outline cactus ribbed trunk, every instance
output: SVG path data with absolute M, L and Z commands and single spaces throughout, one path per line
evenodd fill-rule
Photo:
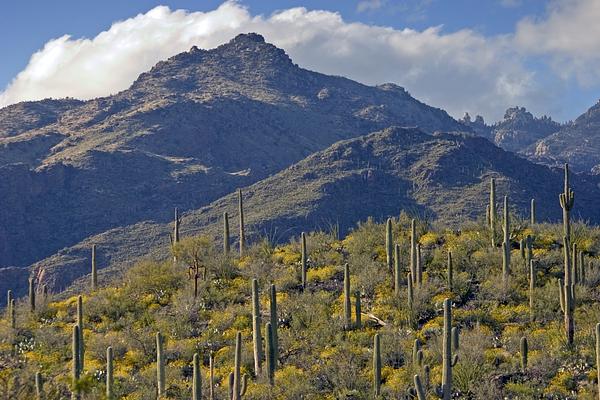
M 71 397 L 72 400 L 80 400 L 79 381 L 81 373 L 79 356 L 80 358 L 80 342 L 79 344 L 80 336 L 79 327 L 75 325 L 72 332 L 72 354 L 71 377 L 72 384 Z
M 106 356 L 107 360 L 106 365 L 106 396 L 107 400 L 114 400 L 114 376 L 113 353 L 113 349 L 109 346 L 106 351 Z
M 598 385 L 598 397 L 600 400 L 600 323 L 597 323 L 595 327 L 596 350 L 596 364 Z
M 244 256 L 245 242 L 245 229 L 244 220 L 243 201 L 243 197 L 241 189 L 238 189 L 238 202 L 239 224 L 239 254 L 240 258 Z
M 277 367 L 279 353 L 278 355 L 278 320 L 277 307 L 276 288 L 274 284 L 271 284 L 270 289 L 270 320 L 272 332 L 273 340 L 273 368 L 276 369 Z
M 241 343 L 242 341 L 241 332 L 237 332 L 236 337 L 235 349 L 234 364 L 233 381 L 232 400 L 241 400 L 241 386 L 242 386 L 240 373 L 241 363 L 241 356 L 242 358 L 241 349 Z
M 496 248 L 496 239 L 495 235 L 496 229 L 496 214 L 497 216 L 496 207 L 496 193 L 495 189 L 496 189 L 495 179 L 491 177 L 490 184 L 490 188 L 489 211 L 489 224 L 491 235 L 491 243 L 492 247 Z
M 44 396 L 43 385 L 43 378 L 41 372 L 37 371 L 35 375 L 36 398 L 38 400 L 43 400 Z
M 229 255 L 230 249 L 230 232 L 229 221 L 229 217 L 227 212 L 224 212 L 223 217 L 223 251 L 225 256 Z
M 531 321 L 535 321 L 535 304 L 534 293 L 536 282 L 536 274 L 534 262 L 533 260 L 530 260 L 529 267 L 529 299 L 530 317 Z
M 79 355 L 80 371 L 84 371 L 85 349 L 84 339 L 83 335 L 84 331 L 83 322 L 83 302 L 82 297 L 80 294 L 77 299 L 77 318 L 76 322 L 78 327 L 79 335 L 79 344 L 80 348 Z
M 350 274 L 349 265 L 346 263 L 344 266 L 344 329 L 348 330 L 351 329 L 352 324 L 351 319 L 351 309 L 350 286 Z
M 308 258 L 306 240 L 306 235 L 303 231 L 301 234 L 301 278 L 302 288 L 305 289 L 307 285 L 307 266 Z
M 379 396 L 381 393 L 381 365 L 380 342 L 380 338 L 379 334 L 375 334 L 374 338 L 373 355 L 373 382 L 374 392 L 375 396 Z
M 16 329 L 16 312 L 15 299 L 11 299 L 9 309 L 9 315 L 11 326 L 12 329 Z
M 572 273 L 571 268 L 572 268 L 568 238 L 564 237 L 564 262 L 565 266 L 564 271 L 564 286 L 563 291 L 564 305 L 563 309 L 564 313 L 564 320 L 566 337 L 568 345 L 572 345 L 574 340 L 574 324 L 573 313 L 574 305 L 572 277 Z
M 386 224 L 386 234 L 385 238 L 386 252 L 386 261 L 388 269 L 391 273 L 393 270 L 393 254 L 394 248 L 392 230 L 392 219 L 388 217 Z
M 401 277 L 400 254 L 400 245 L 396 243 L 395 247 L 394 256 L 394 291 L 396 296 L 399 296 L 401 284 Z
M 97 274 L 96 253 L 96 245 L 92 245 L 91 254 L 91 287 L 92 291 L 93 291 L 97 290 Z
M 443 307 L 444 311 L 443 345 L 443 365 L 442 388 L 443 400 L 450 400 L 452 392 L 452 355 L 451 340 L 452 342 L 451 333 L 452 327 L 451 304 L 451 299 L 445 299 Z
M 198 353 L 193 354 L 193 367 L 192 390 L 192 400 L 202 400 L 202 386 L 201 373 L 200 362 Z
M 427 400 L 426 395 L 426 393 L 424 389 L 420 378 L 418 374 L 414 374 L 414 383 L 417 396 L 417 400 Z
M 158 399 L 162 398 L 166 394 L 165 389 L 165 364 L 163 346 L 163 338 L 160 332 L 157 332 L 156 337 L 156 353 L 157 373 L 157 377 Z
M 530 210 L 530 223 L 531 225 L 535 225 L 536 223 L 536 203 L 535 199 L 531 199 Z
M 214 391 L 214 354 L 211 352 L 209 356 L 209 400 L 215 400 Z
M 511 253 L 510 236 L 510 226 L 508 202 L 508 196 L 504 196 L 503 223 L 503 241 L 502 245 L 503 257 L 503 266 L 502 273 L 503 281 L 506 282 L 508 281 L 510 274 L 510 257 Z
M 526 372 L 528 364 L 528 345 L 527 338 L 525 337 L 521 337 L 520 342 L 520 361 L 522 372 Z
M 254 367 L 256 376 L 260 376 L 262 369 L 262 341 L 261 332 L 262 322 L 260 312 L 260 306 L 258 284 L 257 279 L 252 279 L 252 315 L 253 335 L 254 357 Z
M 273 328 L 270 322 L 265 323 L 265 333 L 266 337 L 265 344 L 265 358 L 267 377 L 269 383 L 272 387 L 274 385 L 275 369 L 274 347 Z
M 412 310 L 413 306 L 413 302 L 414 294 L 413 284 L 412 280 L 411 273 L 407 273 L 407 283 L 408 281 L 407 288 L 407 301 L 409 310 Z
M 411 222 L 410 249 L 410 270 L 413 286 L 416 282 L 416 278 L 417 254 L 416 242 L 417 244 L 416 233 L 416 223 L 415 219 L 412 219 Z

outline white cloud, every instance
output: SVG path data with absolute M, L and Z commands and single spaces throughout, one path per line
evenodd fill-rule
M 359 2 L 357 5 L 357 10 L 359 13 L 363 12 L 376 10 L 381 8 L 384 4 L 385 0 L 364 0 Z
M 304 67 L 326 73 L 345 76 L 369 84 L 394 82 L 405 87 L 418 99 L 445 109 L 455 116 L 461 116 L 466 110 L 472 114 L 481 113 L 488 119 L 500 118 L 508 106 L 535 103 L 544 111 L 543 106 L 554 100 L 541 94 L 537 87 L 535 75 L 525 68 L 514 50 L 511 37 L 487 37 L 468 29 L 445 34 L 440 26 L 419 31 L 407 29 L 400 30 L 344 21 L 339 14 L 327 11 L 309 11 L 304 8 L 293 8 L 277 12 L 269 16 L 254 16 L 238 2 L 226 2 L 215 10 L 208 12 L 173 11 L 163 5 L 127 20 L 114 23 L 108 30 L 90 39 L 76 39 L 66 36 L 52 40 L 32 56 L 28 65 L 0 95 L 0 106 L 24 100 L 69 96 L 86 99 L 110 94 L 127 88 L 138 75 L 159 61 L 196 45 L 202 48 L 210 48 L 225 42 L 241 32 L 257 32 L 263 34 L 267 40 L 286 50 L 296 63 Z
M 575 78 L 583 85 L 597 85 L 600 81 L 600 70 L 597 66 L 600 62 L 600 0 L 563 0 L 554 2 L 549 6 L 548 15 L 541 19 L 526 18 L 518 24 L 515 35 L 515 43 L 522 52 L 529 55 L 540 55 L 548 57 L 555 73 L 563 79 Z

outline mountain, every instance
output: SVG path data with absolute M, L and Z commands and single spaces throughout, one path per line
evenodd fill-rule
M 429 218 L 445 221 L 451 226 L 467 217 L 475 218 L 484 214 L 489 195 L 489 178 L 496 177 L 498 197 L 509 194 L 511 209 L 528 218 L 530 198 L 537 198 L 538 221 L 557 220 L 562 216 L 557 196 L 562 188 L 563 171 L 535 164 L 497 147 L 487 140 L 470 134 L 440 133 L 429 134 L 417 128 L 398 128 L 394 127 L 357 138 L 341 141 L 322 151 L 316 153 L 273 176 L 252 185 L 244 190 L 245 217 L 250 239 L 255 240 L 264 235 L 283 240 L 304 230 L 325 229 L 337 225 L 342 234 L 370 216 L 378 220 L 398 214 L 403 210 Z M 152 249 L 151 257 L 164 258 L 168 256 L 168 238 L 173 224 L 144 222 L 113 230 L 90 238 L 37 263 L 33 268 L 38 281 L 57 289 L 65 288 L 73 279 L 89 273 L 91 244 L 98 244 L 99 265 L 109 266 L 103 273 L 117 274 L 135 259 L 146 255 Z M 232 233 L 237 231 L 237 197 L 233 192 L 204 207 L 184 214 L 182 220 L 182 236 L 207 233 L 220 240 L 223 212 L 230 213 Z M 600 192 L 598 183 L 585 177 L 572 176 L 572 186 L 576 194 L 576 205 L 573 211 L 573 217 L 600 222 L 600 210 L 595 206 Z
M 536 161 L 551 165 L 557 165 L 566 162 L 570 163 L 575 171 L 591 173 L 600 175 L 600 101 L 599 101 L 573 122 L 564 126 L 561 130 L 541 140 L 527 150 L 527 156 Z
M 128 89 L 114 95 L 83 102 L 71 99 L 21 103 L 0 110 L 0 228 L 0 267 L 24 268 L 88 237 L 144 221 L 163 223 L 171 219 L 174 206 L 184 210 L 200 208 L 241 186 L 246 186 L 265 178 L 340 140 L 358 136 L 392 125 L 419 126 L 425 131 L 466 129 L 442 110 L 430 107 L 414 99 L 401 87 L 391 84 L 371 87 L 340 77 L 325 75 L 300 68 L 282 50 L 268 43 L 258 34 L 244 34 L 215 49 L 201 50 L 196 47 L 157 64 L 138 78 Z M 0 268 L 0 282 L 6 276 Z
M 528 147 L 540 140 L 547 137 L 561 129 L 561 124 L 546 116 L 539 117 L 535 117 L 523 107 L 512 107 L 506 110 L 503 120 L 496 123 L 490 126 L 486 125 L 482 117 L 478 115 L 473 122 L 467 112 L 460 121 L 479 135 L 487 138 L 503 149 L 518 153 L 526 153 Z

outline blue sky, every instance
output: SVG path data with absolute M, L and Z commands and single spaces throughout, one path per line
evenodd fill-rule
M 224 1 L 152 1 L 148 0 L 91 2 L 85 1 L 58 0 L 54 1 L 25 1 L 5 3 L 0 6 L 0 52 L 5 55 L 0 66 L 0 88 L 7 88 L 0 98 L 0 105 L 30 98 L 67 96 L 71 88 L 75 97 L 87 98 L 110 93 L 101 93 L 101 86 L 110 88 L 111 92 L 122 89 L 136 76 L 159 59 L 184 48 L 167 48 L 168 43 L 156 44 L 166 48 L 160 51 L 146 47 L 135 54 L 147 54 L 148 61 L 142 64 L 122 59 L 130 65 L 127 76 L 112 83 L 109 76 L 94 88 L 84 91 L 70 85 L 51 66 L 43 81 L 30 74 L 61 58 L 59 69 L 71 70 L 71 75 L 85 81 L 94 78 L 68 60 L 74 52 L 79 66 L 87 64 L 76 40 L 84 38 L 94 40 L 102 31 L 109 31 L 115 22 L 129 20 L 139 14 L 146 15 L 158 5 L 168 6 L 169 12 L 160 13 L 171 25 L 159 29 L 180 29 L 177 24 L 227 24 L 229 19 L 242 21 L 230 31 L 249 29 L 266 31 L 266 39 L 285 49 L 299 65 L 329 73 L 343 75 L 371 84 L 392 81 L 406 87 L 416 98 L 449 110 L 454 117 L 466 110 L 473 114 L 481 113 L 488 119 L 498 119 L 506 107 L 518 103 L 539 114 L 546 113 L 560 120 L 574 118 L 594 103 L 599 96 L 600 77 L 590 71 L 597 59 L 589 54 L 600 39 L 582 47 L 579 54 L 568 45 L 556 46 L 557 38 L 546 38 L 548 32 L 558 32 L 560 42 L 566 35 L 559 32 L 567 19 L 573 20 L 572 9 L 582 9 L 574 16 L 583 19 L 597 11 L 593 0 L 567 0 L 557 1 L 535 0 L 429 0 L 303 1 L 281 0 L 274 2 L 244 0 L 232 4 L 228 13 L 215 13 Z M 319 35 L 307 39 L 301 30 L 314 23 L 315 31 L 320 29 L 319 17 L 309 12 L 323 10 L 338 41 L 356 50 L 355 56 L 346 54 L 341 58 L 322 60 L 326 53 L 310 53 Z M 298 29 L 296 34 L 285 32 L 271 16 L 296 7 L 307 9 L 290 26 L 290 30 Z M 60 45 L 60 55 L 31 62 L 30 58 L 50 41 L 68 35 Z M 210 47 L 226 40 L 226 32 L 221 28 L 216 34 L 199 36 L 195 39 L 201 47 Z M 372 73 L 360 58 L 365 46 L 375 59 L 389 64 L 389 70 L 375 66 Z M 566 37 L 574 43 L 580 43 L 585 32 L 575 32 L 569 27 Z M 396 36 L 380 30 L 366 30 L 353 24 L 357 21 L 367 27 L 392 27 Z M 387 38 L 370 46 L 369 37 L 359 37 L 358 31 L 364 36 L 386 34 Z M 97 51 L 111 52 L 110 47 L 87 43 Z M 448 65 L 444 70 L 445 59 L 435 56 L 440 50 L 447 51 Z M 18 83 L 8 86 L 21 71 L 25 72 Z M 190 11 L 184 15 L 171 15 L 181 9 Z M 215 12 L 214 22 L 203 15 Z M 385 45 L 398 41 L 403 42 L 388 49 Z M 114 42 L 125 40 L 122 36 L 114 35 Z M 389 58 L 386 52 L 397 52 L 397 57 Z M 88 53 L 90 63 L 95 55 L 91 49 Z M 334 21 L 335 14 L 341 16 L 342 21 Z M 411 41 L 420 49 L 413 52 Z M 262 15 L 260 23 L 252 20 Z M 416 34 L 406 34 L 407 27 Z M 394 74 L 394 67 L 403 73 Z M 463 86 L 465 94 L 458 93 Z M 343 36 L 347 28 L 348 39 Z

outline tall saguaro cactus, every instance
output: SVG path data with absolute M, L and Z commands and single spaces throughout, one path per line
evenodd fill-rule
M 156 336 L 156 353 L 157 375 L 158 399 L 162 398 L 166 393 L 165 376 L 165 362 L 163 346 L 164 344 L 164 339 L 161 333 L 157 331 Z
M 242 337 L 241 332 L 237 332 L 236 337 L 235 347 L 234 368 L 232 380 L 230 377 L 231 385 L 231 392 L 230 394 L 231 400 L 241 400 L 246 391 L 247 383 L 247 375 L 241 376 L 241 367 L 242 351 L 241 353 Z
M 490 184 L 490 188 L 489 211 L 489 221 L 491 236 L 491 243 L 492 247 L 496 247 L 496 239 L 495 235 L 496 229 L 496 218 L 497 214 L 496 207 L 496 186 L 495 179 L 491 177 Z
M 357 329 L 361 329 L 362 327 L 361 312 L 362 314 L 361 307 L 361 292 L 356 290 L 355 295 L 355 328 Z
M 559 195 L 559 199 L 561 207 L 563 211 L 563 225 L 564 235 L 567 239 L 570 244 L 571 239 L 570 212 L 572 210 L 574 203 L 574 191 L 570 188 L 569 177 L 569 168 L 568 164 L 565 164 L 564 169 L 564 191 Z
M 192 390 L 192 400 L 202 400 L 202 384 L 201 375 L 200 362 L 198 353 L 193 354 L 193 367 Z
M 258 284 L 258 279 L 252 279 L 252 313 L 253 335 L 254 357 L 255 375 L 260 376 L 262 368 L 262 347 L 261 324 L 262 326 L 260 311 L 260 306 Z
M 225 256 L 229 255 L 230 249 L 230 236 L 229 217 L 227 212 L 223 212 L 223 251 Z
M 175 255 L 175 247 L 178 242 L 179 242 L 180 238 L 180 229 L 181 217 L 179 213 L 177 208 L 175 208 L 175 209 L 173 232 L 171 235 L 171 247 L 174 254 L 173 255 L 173 263 L 177 263 L 177 258 Z
M 395 295 L 398 296 L 400 292 L 401 282 L 401 277 L 400 254 L 400 245 L 396 243 L 395 247 L 394 258 L 394 287 Z
M 503 257 L 503 263 L 502 274 L 503 280 L 505 283 L 508 279 L 510 274 L 510 257 L 511 253 L 510 236 L 510 226 L 508 202 L 508 196 L 504 196 L 503 223 L 503 241 L 502 245 Z
M 275 360 L 274 347 L 275 349 L 273 334 L 273 328 L 270 322 L 265 323 L 265 333 L 266 337 L 265 344 L 265 356 L 267 376 L 269 384 L 272 386 L 274 385 L 275 369 Z
M 305 232 L 301 232 L 301 277 L 302 289 L 305 289 L 307 285 L 307 270 L 308 256 L 307 251 L 306 236 Z
M 80 365 L 80 342 L 79 344 L 80 336 L 79 327 L 74 324 L 72 334 L 72 361 L 71 376 L 72 380 L 71 397 L 72 400 L 80 400 L 80 395 L 79 383 L 81 372 Z
M 244 216 L 243 203 L 243 197 L 241 189 L 238 189 L 238 202 L 239 224 L 239 254 L 242 258 L 244 254 L 245 242 L 246 241 L 245 234 Z
M 536 274 L 534 261 L 530 259 L 529 266 L 529 299 L 530 317 L 531 321 L 535 320 L 535 301 L 534 294 L 536 282 Z
M 528 364 L 528 342 L 526 337 L 521 337 L 520 342 L 520 360 L 521 368 L 523 372 L 526 372 Z
M 41 372 L 37 371 L 35 375 L 36 398 L 36 400 L 43 400 L 44 396 L 43 385 L 43 378 Z
M 11 304 L 13 299 L 12 290 L 8 290 L 7 293 L 7 303 L 6 318 L 9 319 L 11 318 L 12 313 L 12 309 Z
M 598 396 L 600 400 L 600 323 L 597 323 L 595 327 L 596 351 L 596 364 L 598 384 Z
M 574 284 L 572 281 L 572 268 L 570 251 L 569 246 L 569 241 L 567 237 L 564 237 L 565 246 L 563 246 L 564 254 L 564 287 L 562 288 L 564 301 L 564 305 L 563 309 L 564 313 L 564 320 L 566 337 L 568 345 L 572 345 L 574 341 L 574 323 L 573 312 L 575 307 L 574 302 Z
M 106 396 L 107 400 L 114 400 L 114 379 L 113 350 L 111 346 L 109 346 L 106 351 Z
M 458 359 L 457 356 L 452 354 L 452 312 L 451 310 L 452 304 L 450 299 L 445 299 L 443 308 L 444 310 L 443 344 L 443 365 L 442 386 L 436 392 L 437 395 L 444 400 L 450 400 L 452 395 L 452 368 L 456 363 Z
M 385 238 L 386 246 L 386 261 L 389 272 L 393 271 L 393 254 L 394 248 L 392 230 L 392 219 L 388 217 L 386 224 L 386 234 Z
M 10 300 L 9 311 L 9 315 L 11 327 L 12 329 L 16 329 L 16 311 L 15 300 L 14 298 Z
M 410 247 L 410 269 L 411 277 L 413 285 L 416 284 L 416 280 L 417 270 L 416 272 L 417 264 L 417 248 L 416 227 L 416 223 L 415 219 L 412 219 L 411 222 Z
M 536 203 L 535 199 L 532 198 L 531 200 L 530 207 L 530 223 L 531 225 L 535 225 L 536 223 Z
M 274 370 L 277 366 L 278 358 L 278 324 L 277 303 L 276 288 L 274 284 L 271 284 L 270 289 L 270 320 L 272 332 L 273 340 L 273 366 Z
M 344 329 L 348 330 L 351 329 L 352 324 L 351 317 L 351 309 L 350 286 L 350 272 L 348 262 L 344 266 Z
M 91 249 L 91 287 L 92 291 L 98 290 L 97 289 L 97 274 L 96 253 L 96 245 L 94 244 Z
M 380 338 L 379 334 L 375 334 L 374 338 L 373 353 L 373 384 L 374 392 L 375 396 L 379 396 L 381 393 L 381 368 L 382 366 L 381 361 Z
M 85 349 L 83 331 L 84 333 L 83 320 L 83 300 L 81 294 L 77 298 L 77 318 L 76 322 L 78 327 L 79 336 L 79 340 L 78 342 L 80 348 L 79 353 L 80 372 L 84 370 L 84 358 L 85 360 L 84 349 Z

